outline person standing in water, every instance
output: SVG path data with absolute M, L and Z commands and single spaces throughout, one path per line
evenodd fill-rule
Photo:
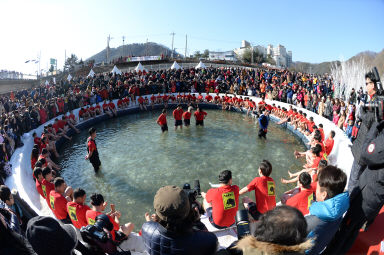
M 98 172 L 99 169 L 101 164 L 97 148 L 95 139 L 96 137 L 96 129 L 93 127 L 92 126 L 89 130 L 90 137 L 87 140 L 87 148 L 88 154 L 86 155 L 86 159 L 90 161 L 93 167 L 95 172 Z
M 158 118 L 157 120 L 157 124 L 161 127 L 162 132 L 168 131 L 167 121 L 166 116 L 166 109 L 163 109 L 161 114 Z

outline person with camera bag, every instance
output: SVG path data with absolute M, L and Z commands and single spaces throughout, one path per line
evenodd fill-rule
M 101 194 L 92 194 L 90 198 L 92 207 L 92 209 L 87 211 L 86 214 L 87 224 L 94 225 L 96 221 L 96 217 L 102 214 L 107 215 L 110 221 L 113 225 L 113 229 L 110 231 L 113 241 L 121 241 L 127 238 L 129 234 L 134 230 L 134 224 L 130 222 L 120 226 L 119 217 L 120 219 L 121 213 L 115 210 L 115 206 L 111 203 L 111 211 L 107 213 L 104 212 L 107 206 L 107 202 L 106 202 Z

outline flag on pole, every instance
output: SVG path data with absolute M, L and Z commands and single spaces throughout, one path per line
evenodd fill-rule
M 68 81 L 71 81 L 72 78 L 73 77 L 69 74 L 67 78 Z

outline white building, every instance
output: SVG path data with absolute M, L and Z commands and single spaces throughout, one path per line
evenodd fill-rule
M 216 52 L 210 51 L 209 54 L 209 60 L 220 60 L 233 61 L 237 61 L 236 55 L 235 55 L 234 51 L 230 50 L 232 51 Z
M 242 47 L 234 49 L 234 51 L 240 60 L 242 56 L 246 49 L 251 49 L 252 47 L 254 51 L 257 51 L 261 53 L 266 57 L 269 55 L 275 60 L 276 64 L 276 66 L 281 67 L 289 67 L 292 63 L 292 51 L 287 52 L 286 48 L 282 45 L 278 44 L 275 48 L 274 46 L 270 44 L 266 47 L 259 45 L 255 46 L 251 46 L 251 44 L 247 41 L 243 40 L 241 46 L 242 44 Z

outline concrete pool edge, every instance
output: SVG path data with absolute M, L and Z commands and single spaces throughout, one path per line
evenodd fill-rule
M 51 215 L 50 211 L 45 203 L 40 203 L 40 195 L 37 193 L 33 179 L 30 164 L 30 157 L 33 145 L 33 139 L 32 135 L 34 131 L 39 135 L 41 134 L 44 126 L 48 124 L 53 123 L 53 119 L 33 130 L 28 133 L 24 134 L 22 139 L 24 146 L 16 150 L 12 156 L 11 161 L 13 174 L 4 181 L 8 187 L 17 189 L 22 197 L 31 207 L 34 211 L 40 215 L 47 215 L 48 212 Z M 323 123 L 326 136 L 333 129 L 336 133 L 334 148 L 328 158 L 330 164 L 335 165 L 342 169 L 349 177 L 349 172 L 351 168 L 353 160 L 353 156 L 350 149 L 351 143 L 342 130 L 337 127 L 330 121 L 316 114 L 305 109 L 300 108 L 302 111 L 307 113 L 308 117 L 313 117 L 316 124 Z M 106 114 L 81 122 L 76 126 L 80 129 L 85 129 L 95 124 L 110 119 Z M 118 117 L 141 111 L 137 104 L 125 109 L 118 111 Z M 309 140 L 290 125 L 287 125 L 287 129 L 297 136 L 306 146 Z M 207 109 L 221 109 L 218 105 L 203 103 L 200 105 Z M 269 104 L 274 104 L 288 108 L 289 104 L 284 103 L 277 101 L 273 101 L 265 100 Z M 262 99 L 250 96 L 248 96 L 257 103 Z M 73 111 L 76 117 L 78 116 L 79 108 Z M 58 148 L 65 140 L 61 140 L 57 142 Z M 161 109 L 163 105 L 155 105 L 155 109 Z M 277 117 L 271 116 L 271 121 L 277 121 Z M 170 107 L 177 103 L 169 104 Z M 149 98 L 152 95 L 145 95 Z M 112 101 L 116 104 L 117 100 Z M 202 93 L 204 97 L 206 93 Z

